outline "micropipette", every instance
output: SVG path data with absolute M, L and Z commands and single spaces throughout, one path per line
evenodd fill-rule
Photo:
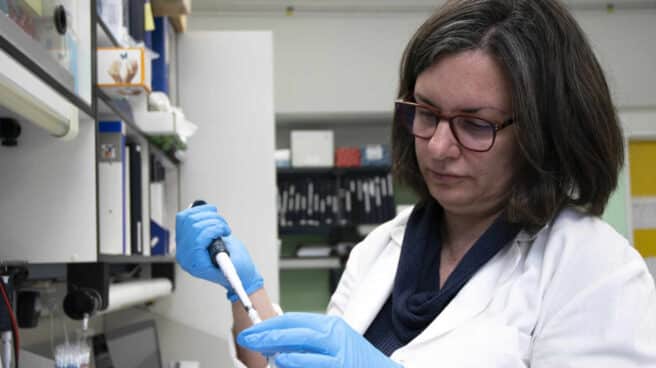
M 254 325 L 259 323 L 262 321 L 257 311 L 254 307 L 248 295 L 245 290 L 236 270 L 229 256 L 229 252 L 221 237 L 214 239 L 207 249 L 213 264 L 221 270 L 229 283 L 244 306 L 249 318 Z M 192 203 L 191 207 L 194 207 L 206 204 L 206 202 L 202 200 L 197 200 Z M 267 359 L 268 367 L 275 368 L 275 364 Z

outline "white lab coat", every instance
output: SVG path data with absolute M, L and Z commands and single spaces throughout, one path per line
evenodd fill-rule
M 604 368 L 656 367 L 656 292 L 653 279 L 641 257 L 629 243 L 602 220 L 566 209 L 551 223 L 532 236 L 521 231 L 511 245 L 505 248 L 477 272 L 443 311 L 419 336 L 393 353 L 391 358 L 407 368 L 443 367 L 448 368 L 511 368 L 520 367 L 543 368 L 549 367 Z M 376 229 L 352 251 L 341 281 L 329 304 L 328 313 L 340 316 L 357 331 L 364 334 L 391 293 L 410 209 Z
M 656 367 L 656 288 L 643 259 L 627 241 L 602 220 L 566 209 L 551 223 L 532 236 L 521 231 L 510 246 L 506 247 L 477 272 L 443 311 L 419 336 L 393 353 L 391 358 L 407 368 L 443 367 L 448 368 L 615 368 Z M 408 209 L 392 220 L 378 227 L 352 251 L 339 284 L 329 303 L 327 314 L 340 316 L 359 333 L 364 334 L 391 293 L 401 250 L 405 227 L 412 209 Z M 235 367 L 244 366 L 235 358 Z

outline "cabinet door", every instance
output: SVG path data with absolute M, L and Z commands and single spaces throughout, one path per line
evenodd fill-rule
M 91 262 L 97 260 L 96 213 L 95 138 L 95 125 L 91 119 L 81 114 L 79 133 L 75 140 L 69 141 L 53 138 L 48 132 L 33 124 L 22 124 L 22 132 L 15 147 L 0 146 L 0 241 L 0 261 L 26 261 L 32 263 Z
M 645 259 L 652 274 L 656 276 L 656 125 L 656 110 L 643 109 L 645 110 L 619 111 L 619 115 L 622 122 L 626 143 L 627 158 L 625 170 L 628 174 L 627 217 L 629 235 L 633 244 Z
M 91 106 L 91 2 L 79 0 L 5 0 L 0 2 L 0 36 L 2 40 L 2 48 L 33 68 L 39 68 L 50 77 L 52 82 L 57 83 L 87 106 Z
M 217 206 L 229 223 L 235 235 L 245 244 L 263 276 L 272 299 L 277 300 L 278 288 L 278 266 L 275 174 L 274 159 L 273 56 L 272 34 L 268 32 L 189 32 L 178 36 L 179 100 L 187 118 L 198 125 L 199 130 L 190 140 L 181 171 L 181 200 L 183 208 L 196 199 L 203 199 Z M 161 307 L 162 314 L 214 335 L 219 335 L 229 328 L 230 320 L 210 311 L 190 314 L 188 310 L 197 310 L 197 295 L 204 295 L 204 303 L 229 305 L 223 293 L 210 284 L 182 276 L 177 282 L 177 290 L 167 306 Z M 213 365 L 220 366 L 229 362 L 213 361 Z
M 644 257 L 656 257 L 656 139 L 651 140 L 647 139 L 638 140 L 634 139 L 629 141 L 629 152 L 631 184 L 633 231 L 633 235 L 635 246 Z

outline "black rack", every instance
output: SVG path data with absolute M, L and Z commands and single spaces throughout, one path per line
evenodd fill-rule
M 390 166 L 369 166 L 365 167 L 339 168 L 279 168 L 277 172 L 279 233 L 285 235 L 304 234 L 327 235 L 341 228 L 352 228 L 360 225 L 381 223 L 395 217 L 395 210 L 391 170 Z

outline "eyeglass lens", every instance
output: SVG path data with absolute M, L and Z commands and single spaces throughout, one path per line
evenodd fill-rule
M 453 135 L 462 146 L 468 149 L 478 151 L 485 151 L 490 149 L 494 141 L 495 129 L 493 124 L 483 119 L 469 116 L 457 116 L 452 118 L 449 124 Z M 441 118 L 433 112 L 428 109 L 408 104 L 400 103 L 396 103 L 396 114 L 395 118 L 409 129 L 412 134 L 420 138 L 428 139 L 432 137 Z

